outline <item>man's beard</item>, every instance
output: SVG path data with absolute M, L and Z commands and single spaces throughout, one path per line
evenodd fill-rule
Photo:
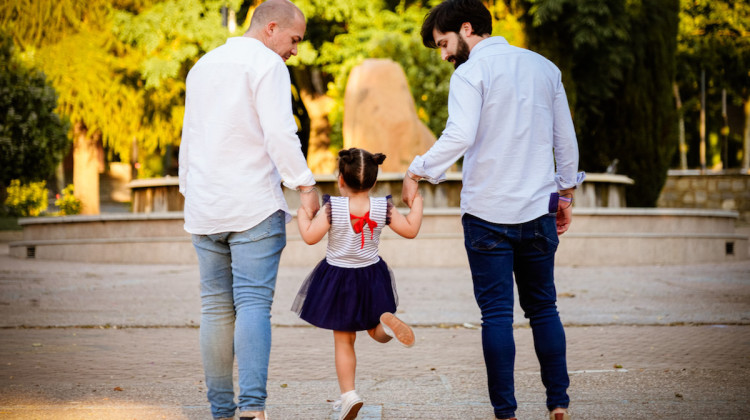
M 449 57 L 449 61 L 452 61 L 454 65 L 454 69 L 456 69 L 462 64 L 468 60 L 470 54 L 470 50 L 468 45 L 459 34 L 457 41 L 457 49 L 455 54 Z

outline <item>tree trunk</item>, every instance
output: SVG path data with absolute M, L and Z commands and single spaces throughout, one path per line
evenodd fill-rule
M 701 173 L 705 173 L 707 166 L 707 161 L 706 132 L 706 104 L 705 81 L 705 70 L 701 70 L 701 77 L 700 116 L 700 124 L 699 129 L 700 141 L 699 154 L 701 170 Z
M 94 136 L 91 135 L 83 122 L 77 122 L 74 128 L 74 141 L 73 158 L 74 162 L 73 179 L 75 195 L 82 203 L 82 209 L 81 214 L 100 214 L 99 181 L 99 162 L 98 143 Z
M 679 143 L 680 165 L 680 169 L 685 170 L 687 169 L 687 155 L 686 157 L 687 148 L 685 138 L 685 124 L 683 112 L 682 107 L 682 103 L 678 85 L 675 81 L 673 84 L 673 89 L 676 102 L 676 106 L 678 114 L 678 129 Z
M 330 150 L 330 136 L 331 128 L 328 117 L 334 103 L 333 99 L 324 94 L 319 78 L 319 70 L 314 68 L 295 68 L 295 81 L 299 90 L 300 96 L 310 119 L 310 132 L 307 156 L 308 164 L 313 173 L 320 174 L 332 174 L 336 168 L 336 157 Z

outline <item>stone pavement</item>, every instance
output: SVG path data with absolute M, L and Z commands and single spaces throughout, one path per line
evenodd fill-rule
M 15 259 L 7 256 L 7 245 L 0 244 L 0 419 L 210 419 L 198 348 L 199 297 L 196 265 L 114 265 Z M 603 267 L 561 267 L 557 269 L 559 307 L 567 332 L 571 406 L 575 419 L 649 418 L 653 419 L 746 418 L 750 409 L 750 261 L 734 263 L 681 266 Z M 423 269 L 394 268 L 400 297 L 399 317 L 416 326 L 417 344 L 409 350 L 394 343 L 377 344 L 364 333 L 358 335 L 357 389 L 366 402 L 359 419 L 493 418 L 488 396 L 480 343 L 479 312 L 473 300 L 469 269 Z M 287 309 L 308 269 L 281 267 L 272 315 L 273 339 L 269 384 L 268 412 L 270 419 L 336 419 L 330 401 L 338 397 L 331 333 L 308 326 Z M 520 419 L 545 419 L 544 395 L 529 329 L 518 307 L 516 311 L 516 385 Z

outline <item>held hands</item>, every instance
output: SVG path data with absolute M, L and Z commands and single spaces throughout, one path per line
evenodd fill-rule
M 403 180 L 402 191 L 402 201 L 410 208 L 412 207 L 413 201 L 418 195 L 418 180 L 413 179 L 408 175 L 411 174 L 407 171 L 406 175 Z
M 413 198 L 412 199 L 411 203 L 407 204 L 409 208 L 413 210 L 417 210 L 421 212 L 423 207 L 423 198 L 419 192 L 417 191 Z
M 303 209 L 307 216 L 307 219 L 310 220 L 316 215 L 320 208 L 319 199 L 317 190 L 314 186 L 312 187 L 299 187 L 301 206 L 302 206 L 300 210 Z M 298 218 L 300 213 L 298 209 Z

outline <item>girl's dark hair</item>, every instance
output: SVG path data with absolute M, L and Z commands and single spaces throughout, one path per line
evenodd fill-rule
M 373 154 L 365 150 L 357 148 L 351 148 L 339 151 L 339 172 L 343 177 L 345 184 L 350 188 L 356 191 L 362 191 L 370 189 L 376 183 L 378 172 L 378 167 L 385 160 L 386 156 L 380 153 Z
M 442 33 L 454 32 L 458 33 L 463 23 L 467 22 L 471 23 L 473 30 L 473 34 L 481 36 L 486 35 L 490 35 L 492 31 L 492 19 L 489 11 L 480 0 L 446 0 L 441 3 L 430 10 L 426 17 L 421 29 L 421 34 L 424 45 L 429 48 L 437 48 L 432 31 L 435 29 Z

